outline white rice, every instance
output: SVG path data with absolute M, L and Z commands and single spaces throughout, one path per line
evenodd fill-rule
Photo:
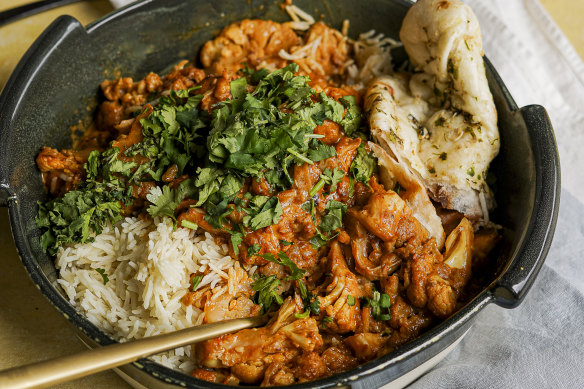
M 58 283 L 62 286 L 71 303 L 93 323 L 119 341 L 135 339 L 173 331 L 202 323 L 203 317 L 202 311 L 195 307 L 182 304 L 181 300 L 190 287 L 190 275 L 194 273 L 205 273 L 198 288 L 209 285 L 213 288 L 222 284 L 221 293 L 225 292 L 229 283 L 228 277 L 236 262 L 228 256 L 227 247 L 217 245 L 209 233 L 196 235 L 194 231 L 184 228 L 174 229 L 172 221 L 168 218 L 149 221 L 129 217 L 112 227 L 106 227 L 93 243 L 77 244 L 61 249 L 57 255 L 56 266 L 59 271 Z M 183 347 L 151 358 L 163 365 L 189 373 L 194 367 L 190 347 Z M 103 269 L 109 280 L 105 285 L 102 275 L 95 269 Z

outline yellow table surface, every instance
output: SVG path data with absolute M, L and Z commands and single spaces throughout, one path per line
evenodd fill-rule
M 0 256 L 1 260 L 0 293 L 0 369 L 16 366 L 83 351 L 85 347 L 76 337 L 72 326 L 54 309 L 34 286 L 20 262 L 11 236 L 7 210 L 0 208 Z M 25 51 L 39 34 L 60 14 L 69 14 L 86 24 L 112 11 L 111 5 L 106 0 L 93 0 L 73 4 L 52 10 L 0 27 L 0 90 L 4 86 L 10 74 Z M 584 25 L 580 20 L 584 12 L 584 1 L 556 0 L 540 0 L 574 45 L 579 54 L 584 58 Z M 58 388 L 130 388 L 127 384 L 114 373 L 109 371 L 56 386 Z M 0 0 L 0 11 L 28 2 L 21 0 Z

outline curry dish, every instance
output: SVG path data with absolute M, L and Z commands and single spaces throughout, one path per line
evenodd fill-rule
M 43 146 L 36 160 L 51 200 L 40 205 L 37 223 L 43 232 L 40 244 L 48 253 L 59 256 L 71 246 L 92 243 L 100 233 L 130 216 L 145 221 L 170 219 L 174 229 L 188 229 L 193 236 L 208 236 L 234 262 L 224 279 L 206 283 L 210 267 L 184 275 L 189 285 L 180 298 L 181 305 L 199 313 L 201 323 L 273 313 L 267 326 L 242 331 L 193 345 L 194 377 L 218 383 L 280 385 L 310 381 L 340 373 L 391 352 L 454 313 L 472 294 L 469 284 L 482 272 L 499 237 L 496 228 L 488 219 L 488 210 L 494 206 L 486 181 L 488 165 L 498 149 L 494 104 L 484 116 L 465 104 L 465 96 L 471 93 L 459 78 L 466 76 L 464 58 L 446 59 L 446 78 L 435 77 L 432 96 L 417 95 L 413 80 L 433 73 L 416 63 L 415 43 L 405 47 L 417 71 L 413 76 L 396 72 L 367 75 L 358 52 L 372 35 L 356 42 L 324 23 L 301 18 L 290 23 L 246 19 L 230 25 L 201 48 L 200 67 L 184 60 L 163 76 L 152 73 L 137 81 L 126 77 L 101 82 L 103 100 L 97 110 L 93 126 L 67 151 Z M 456 1 L 423 1 L 414 6 L 411 12 L 458 12 L 462 6 Z M 104 285 L 120 276 L 111 270 L 98 268 Z M 469 34 L 463 41 L 469 51 L 481 49 Z M 465 152 L 483 159 L 465 166 Z M 433 138 L 440 130 L 442 126 L 448 145 Z M 459 169 L 464 179 L 444 181 Z M 411 39 L 407 17 L 401 32 Z M 228 292 L 218 296 L 217 287 L 224 286 Z M 445 162 L 454 161 L 461 166 L 444 167 Z M 405 130 L 416 132 L 411 143 Z M 362 74 L 351 75 L 351 64 Z M 426 144 L 436 146 L 431 153 L 424 148 Z

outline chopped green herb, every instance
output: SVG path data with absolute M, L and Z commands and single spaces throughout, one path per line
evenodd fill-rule
M 252 290 L 256 292 L 253 298 L 254 302 L 262 307 L 262 312 L 268 312 L 274 302 L 280 305 L 283 303 L 283 299 L 276 291 L 281 284 L 275 275 L 267 276 L 261 275 L 251 284 Z
M 148 209 L 148 213 L 152 216 L 167 216 L 173 219 L 175 218 L 174 212 L 182 200 L 187 196 L 193 192 L 193 179 L 182 181 L 177 189 L 171 189 L 168 185 L 161 188 L 157 186 L 152 188 L 146 197 L 151 204 Z
M 393 191 L 397 193 L 398 195 L 402 192 L 407 191 L 398 183 L 400 182 L 396 182 L 395 187 L 394 185 Z
M 103 280 L 103 284 L 105 285 L 109 282 L 109 278 L 107 274 L 106 273 L 105 269 L 99 268 L 97 268 L 96 271 L 101 275 Z
M 377 291 L 373 291 L 372 298 L 366 297 L 361 298 L 365 304 L 364 305 L 369 307 L 372 315 L 376 320 L 385 321 L 389 320 L 391 317 L 390 309 L 391 303 L 390 297 L 386 293 L 381 294 L 381 293 Z
M 342 179 L 345 175 L 345 173 L 342 169 L 338 168 L 331 169 L 327 167 L 324 171 L 322 176 L 326 179 L 326 183 L 330 185 L 330 187 L 328 192 L 331 193 L 335 192 L 338 184 L 340 183 Z
M 316 195 L 324 186 L 326 182 L 326 181 L 325 177 L 322 177 L 312 188 L 308 193 L 309 197 L 312 197 Z
M 261 246 L 257 244 L 254 244 L 249 247 L 248 248 L 248 257 L 254 256 L 255 255 L 261 250 Z
M 191 222 L 187 220 L 182 220 L 181 223 L 181 227 L 183 227 L 188 228 L 193 230 L 197 230 L 198 226 L 196 223 Z
M 377 162 L 371 153 L 367 153 L 363 144 L 361 144 L 357 150 L 357 154 L 350 167 L 350 171 L 355 179 L 364 183 L 368 185 L 369 181 L 375 170 L 377 166 Z
M 262 254 L 261 257 L 268 261 L 276 263 L 284 266 L 288 268 L 289 274 L 284 280 L 300 280 L 304 274 L 305 270 L 299 268 L 284 252 L 278 253 L 278 258 L 271 254 L 270 253 Z
M 311 309 L 306 309 L 304 312 L 299 314 L 299 313 L 294 314 L 295 318 L 299 319 L 303 319 L 309 316 L 311 311 L 309 310 Z
M 123 207 L 133 204 L 132 183 L 153 182 L 153 186 L 147 195 L 147 211 L 152 216 L 174 217 L 177 208 L 185 198 L 196 200 L 193 206 L 204 208 L 205 220 L 215 228 L 229 232 L 236 254 L 244 231 L 228 231 L 231 224 L 224 219 L 235 210 L 245 213 L 243 223 L 245 228 L 255 230 L 277 223 L 282 213 L 281 204 L 276 197 L 262 199 L 263 203 L 237 197 L 247 179 L 265 179 L 273 190 L 289 189 L 294 183 L 290 173 L 295 164 L 307 163 L 311 164 L 336 155 L 335 148 L 320 141 L 321 136 L 314 134 L 314 128 L 328 119 L 344 127 L 346 135 L 357 133 L 361 120 L 360 110 L 354 96 L 346 96 L 337 101 L 310 88 L 307 77 L 294 75 L 300 69 L 295 63 L 270 73 L 265 70 L 253 71 L 247 68 L 240 72 L 245 76 L 230 82 L 231 99 L 215 104 L 212 114 L 197 108 L 205 95 L 197 92 L 198 87 L 170 92 L 169 96 L 151 96 L 159 99 L 155 107 L 145 106 L 138 120 L 142 128 L 142 140 L 125 149 L 113 147 L 103 152 L 93 151 L 84 167 L 87 177 L 79 186 L 62 197 L 40 205 L 36 223 L 43 231 L 41 242 L 42 249 L 53 256 L 63 244 L 88 242 L 108 224 L 121 220 Z M 362 147 L 351 167 L 352 177 L 368 183 L 376 162 Z M 176 164 L 177 177 L 187 175 L 193 177 L 172 188 L 162 180 L 163 174 Z M 325 182 L 333 192 L 343 176 L 336 168 L 331 174 L 324 172 Z M 195 228 L 195 224 L 185 221 L 180 227 Z
M 447 159 L 447 154 L 446 152 L 442 152 L 439 156 L 440 159 L 444 161 Z
M 190 291 L 193 292 L 196 290 L 200 283 L 203 277 L 200 275 L 196 275 L 191 278 L 191 282 Z
M 475 174 L 474 167 L 470 167 L 467 171 L 467 174 L 472 177 L 474 177 Z
M 343 216 L 347 209 L 347 205 L 343 203 L 334 200 L 330 200 L 326 205 L 326 209 L 329 213 L 321 217 L 321 222 L 319 226 L 320 230 L 324 232 L 330 232 L 342 227 L 342 222 Z
M 357 104 L 355 96 L 350 95 L 348 96 L 344 96 L 340 98 L 340 101 L 346 109 L 345 117 L 338 123 L 342 125 L 345 132 L 348 136 L 352 136 L 354 132 L 358 130 L 360 125 L 361 119 L 361 113 L 359 108 Z
M 353 177 L 351 176 L 349 176 L 349 197 L 353 197 L 354 193 L 355 181 Z
M 44 203 L 38 202 L 39 208 L 37 219 L 35 219 L 37 226 L 45 230 L 40 239 L 42 249 L 52 255 L 56 255 L 61 244 L 84 243 L 93 241 L 93 234 L 100 234 L 108 222 L 115 223 L 122 219 L 121 212 L 121 205 L 123 201 L 127 201 L 127 195 L 123 192 L 117 190 L 107 191 L 98 183 L 85 185 L 82 190 L 74 190 L 67 193 L 62 197 Z M 97 188 L 102 189 L 94 191 Z
M 231 234 L 230 238 L 235 257 L 237 258 L 239 253 L 239 245 L 242 243 L 244 235 L 240 232 L 235 232 L 231 231 L 230 234 Z
M 354 306 L 356 302 L 356 300 L 354 296 L 350 295 L 348 295 L 347 298 L 347 304 L 350 306 Z
M 333 322 L 333 318 L 329 316 L 324 316 L 321 323 L 321 328 L 326 329 L 327 325 L 328 324 Z

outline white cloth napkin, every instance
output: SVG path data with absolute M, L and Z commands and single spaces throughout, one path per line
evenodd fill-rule
M 551 250 L 535 284 L 520 307 L 511 311 L 492 305 L 480 313 L 472 329 L 455 350 L 435 368 L 412 384 L 411 388 L 584 388 L 584 268 L 582 261 L 584 244 L 584 108 L 584 65 L 572 46 L 537 0 L 467 0 L 481 21 L 485 52 L 496 68 L 519 106 L 538 103 L 547 109 L 554 127 L 562 164 L 562 193 L 559 219 Z

